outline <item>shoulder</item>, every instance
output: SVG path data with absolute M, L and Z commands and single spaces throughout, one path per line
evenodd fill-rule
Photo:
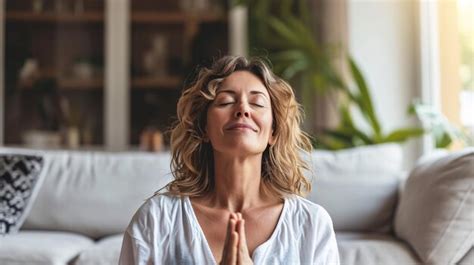
M 169 213 L 171 209 L 175 208 L 181 204 L 182 198 L 180 197 L 170 195 L 166 194 L 156 194 L 149 198 L 140 206 L 135 215 L 134 218 L 142 216 L 146 216 L 152 214 L 165 214 Z
M 155 234 L 160 231 L 164 233 L 168 230 L 172 222 L 173 216 L 173 212 L 177 211 L 182 205 L 183 198 L 175 196 L 163 194 L 157 194 L 147 199 L 142 205 L 141 205 L 132 218 L 131 222 L 127 228 L 127 232 L 132 235 L 138 237 L 142 237 L 143 240 L 147 241 L 152 234 Z
M 328 212 L 320 205 L 300 196 L 294 195 L 287 197 L 286 200 L 287 201 L 289 205 L 291 210 L 296 211 L 307 213 L 312 215 L 319 216 L 322 218 L 330 218 Z
M 332 230 L 333 228 L 332 220 L 328 212 L 321 206 L 300 196 L 293 195 L 286 198 L 286 202 L 288 205 L 289 216 L 296 217 L 303 226 L 316 226 L 320 228 L 323 228 Z
M 293 223 L 293 227 L 294 227 L 300 242 L 302 242 L 300 249 L 303 254 L 305 263 L 312 264 L 340 264 L 339 259 L 338 248 L 331 218 L 328 212 L 321 206 L 304 198 L 297 196 L 293 196 L 287 200 L 292 212 L 291 219 L 296 219 Z

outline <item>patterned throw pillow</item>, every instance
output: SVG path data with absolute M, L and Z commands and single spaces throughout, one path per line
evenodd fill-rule
M 40 173 L 43 166 L 43 158 L 38 156 L 24 155 L 0 155 L 0 235 L 16 233 L 19 230 L 29 211 L 40 185 Z

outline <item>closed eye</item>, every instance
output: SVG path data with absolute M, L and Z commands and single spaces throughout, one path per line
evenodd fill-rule
M 261 108 L 265 107 L 263 105 L 255 103 L 251 103 L 253 105 Z
M 236 102 L 222 102 L 224 103 L 219 103 L 218 106 L 225 106 L 230 105 Z

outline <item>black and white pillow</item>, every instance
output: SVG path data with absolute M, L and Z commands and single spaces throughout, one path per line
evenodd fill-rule
M 40 185 L 41 176 L 40 173 L 44 163 L 43 158 L 39 156 L 27 155 L 6 155 L 2 154 L 0 157 L 0 235 L 16 233 L 19 229 L 27 216 Z

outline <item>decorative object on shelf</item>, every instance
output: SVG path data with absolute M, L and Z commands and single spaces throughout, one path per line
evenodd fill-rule
M 44 5 L 43 0 L 33 0 L 32 5 L 32 11 L 36 13 L 39 13 L 43 12 Z
M 60 132 L 56 131 L 31 130 L 25 132 L 22 136 L 23 144 L 29 147 L 38 148 L 59 148 L 61 145 L 61 136 Z
M 80 80 L 86 81 L 98 76 L 102 75 L 102 68 L 103 64 L 101 56 L 87 55 L 77 56 L 73 62 L 72 66 L 70 66 L 70 70 L 69 74 L 71 74 L 73 78 Z
M 81 60 L 74 63 L 72 67 L 73 76 L 78 79 L 81 80 L 89 80 L 93 78 L 95 70 L 94 71 L 94 66 L 90 63 L 86 61 Z
M 161 131 L 156 129 L 152 127 L 149 127 L 144 129 L 140 135 L 140 149 L 144 151 L 157 152 L 162 151 L 164 150 L 164 146 L 163 135 Z
M 37 111 L 41 123 L 40 124 L 39 129 L 47 131 L 59 131 L 61 123 L 62 116 L 60 105 L 60 96 L 58 92 L 56 79 L 52 78 L 46 79 L 41 79 L 36 82 L 32 88 L 38 92 L 39 101 L 38 99 Z
M 146 52 L 143 59 L 143 67 L 147 74 L 158 77 L 163 77 L 167 75 L 167 52 L 168 54 L 167 45 L 167 40 L 165 36 L 160 34 L 153 36 L 151 49 Z
M 60 100 L 60 105 L 62 116 L 62 124 L 61 128 L 62 140 L 63 145 L 69 148 L 78 148 L 80 145 L 80 137 L 81 117 L 80 113 L 72 108 L 70 102 L 67 98 L 63 97 Z
M 79 128 L 70 126 L 72 127 L 66 127 L 63 133 L 63 143 L 66 147 L 74 149 L 79 147 L 80 145 L 80 133 Z
M 36 91 L 37 99 L 36 104 L 31 107 L 36 107 L 32 121 L 33 121 L 37 124 L 25 124 L 26 128 L 25 132 L 21 135 L 23 143 L 28 146 L 43 148 L 58 148 L 61 144 L 61 137 L 60 130 L 62 115 L 60 105 L 60 97 L 57 88 L 56 80 L 53 78 L 48 79 L 40 79 L 34 82 L 32 89 Z
M 20 83 L 24 83 L 33 81 L 34 80 L 39 77 L 39 64 L 37 60 L 33 58 L 30 58 L 26 59 L 23 65 L 20 70 L 19 75 L 19 79 Z

